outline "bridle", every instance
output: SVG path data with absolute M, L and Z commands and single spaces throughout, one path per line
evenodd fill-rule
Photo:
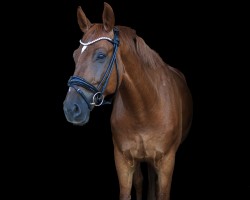
M 114 63 L 115 62 L 117 74 L 117 82 L 115 94 L 116 92 L 118 87 L 119 81 L 119 76 L 116 55 L 119 44 L 119 40 L 118 35 L 119 35 L 119 31 L 117 27 L 114 27 L 113 32 L 114 30 L 114 36 L 113 40 L 107 37 L 101 37 L 97 39 L 87 43 L 83 43 L 80 39 L 80 43 L 85 46 L 87 46 L 101 40 L 106 40 L 112 43 L 114 47 L 113 53 L 109 64 L 100 82 L 97 87 L 96 87 L 87 81 L 83 78 L 78 76 L 71 76 L 69 80 L 68 81 L 68 86 L 74 88 L 78 94 L 82 97 L 87 104 L 89 109 L 92 110 L 95 106 L 99 106 L 105 104 L 109 104 L 112 102 L 104 100 L 104 96 L 103 94 L 107 86 L 111 73 L 113 69 Z M 79 88 L 77 86 L 83 87 L 84 88 L 92 93 L 93 93 L 92 100 L 90 103 L 83 91 Z

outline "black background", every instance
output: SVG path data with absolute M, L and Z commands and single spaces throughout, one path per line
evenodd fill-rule
M 13 8 L 19 12 L 11 22 L 14 26 L 11 47 L 11 56 L 7 61 L 16 67 L 9 72 L 8 83 L 4 88 L 8 88 L 7 92 L 12 95 L 8 100 L 8 108 L 14 108 L 17 115 L 9 111 L 5 121 L 10 121 L 7 147 L 3 153 L 11 153 L 7 156 L 6 188 L 15 186 L 15 192 L 11 191 L 7 194 L 34 199 L 42 197 L 73 199 L 105 199 L 114 200 L 119 198 L 119 188 L 114 164 L 112 140 L 109 123 L 109 119 L 112 107 L 108 105 L 96 108 L 92 111 L 89 123 L 83 127 L 74 126 L 66 121 L 62 107 L 67 90 L 67 80 L 74 72 L 73 52 L 79 45 L 79 39 L 83 36 L 77 24 L 76 9 L 79 4 L 91 22 L 101 22 L 103 7 L 103 1 L 96 0 L 74 1 L 65 0 L 57 2 L 31 4 L 25 16 L 26 9 L 17 5 Z M 151 2 L 119 1 L 106 1 L 112 6 L 116 19 L 116 24 L 128 26 L 136 30 L 138 35 L 142 37 L 149 46 L 158 52 L 165 62 L 179 69 L 184 73 L 193 96 L 194 104 L 194 113 L 193 124 L 188 138 L 181 146 L 176 155 L 176 162 L 171 191 L 172 200 L 189 199 L 221 199 L 232 198 L 241 200 L 248 199 L 250 187 L 249 176 L 249 144 L 247 140 L 248 129 L 244 129 L 247 124 L 246 100 L 244 96 L 247 90 L 243 87 L 249 80 L 245 78 L 246 70 L 246 64 L 241 61 L 244 55 L 239 53 L 239 48 L 238 44 L 245 45 L 242 28 L 244 16 L 235 14 L 238 9 L 235 5 L 212 3 L 205 4 L 188 2 L 156 1 Z M 13 83 L 13 89 L 5 87 Z M 18 50 L 20 58 L 14 53 Z

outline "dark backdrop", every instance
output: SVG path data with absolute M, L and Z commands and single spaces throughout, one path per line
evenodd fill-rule
M 13 152 L 12 156 L 7 159 L 13 162 L 7 162 L 12 174 L 6 185 L 16 185 L 18 196 L 36 198 L 43 197 L 73 199 L 106 199 L 113 200 L 118 199 L 119 189 L 114 163 L 112 141 L 109 122 L 112 106 L 108 105 L 96 108 L 92 111 L 89 123 L 83 127 L 74 126 L 66 121 L 63 111 L 63 102 L 68 88 L 67 81 L 74 71 L 73 52 L 79 45 L 79 39 L 83 36 L 77 24 L 76 7 L 80 4 L 91 22 L 101 22 L 103 7 L 103 1 L 97 0 L 89 0 L 75 1 L 65 0 L 57 2 L 32 4 L 25 18 L 20 18 L 26 12 L 20 7 L 14 7 L 22 14 L 15 17 L 15 23 L 20 24 L 22 28 L 14 29 L 15 38 L 19 45 L 13 46 L 14 52 L 18 50 L 22 55 L 22 60 L 13 55 L 8 61 L 17 62 L 15 70 L 10 72 L 22 80 L 16 82 L 12 79 L 7 82 L 15 82 L 15 88 L 21 89 L 19 93 L 7 90 L 16 98 L 7 98 L 11 105 L 15 105 L 17 96 L 20 109 L 14 119 L 18 119 L 7 128 L 14 128 L 9 147 L 9 152 Z M 114 9 L 117 25 L 124 25 L 135 29 L 150 47 L 158 52 L 165 62 L 181 70 L 185 75 L 194 100 L 194 117 L 189 136 L 179 149 L 176 156 L 176 162 L 171 191 L 172 200 L 189 199 L 225 199 L 231 197 L 242 200 L 246 199 L 249 194 L 249 148 L 245 126 L 247 117 L 242 117 L 242 112 L 247 114 L 244 106 L 246 101 L 242 95 L 246 91 L 242 86 L 246 84 L 247 79 L 243 78 L 246 65 L 239 65 L 240 59 L 235 59 L 239 49 L 236 44 L 243 39 L 237 34 L 240 30 L 241 24 L 232 13 L 233 6 L 214 3 L 206 4 L 188 2 L 158 1 L 146 2 L 106 0 Z M 27 22 L 28 32 L 23 35 L 24 26 Z M 143 164 L 143 172 L 147 173 Z M 21 65 L 20 60 L 24 61 Z M 147 179 L 145 175 L 145 184 Z

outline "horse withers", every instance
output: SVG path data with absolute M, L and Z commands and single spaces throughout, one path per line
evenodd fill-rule
M 176 153 L 180 144 L 186 136 L 190 128 L 192 120 L 192 97 L 184 76 L 180 71 L 164 62 L 157 52 L 150 48 L 140 36 L 132 28 L 124 26 L 115 26 L 115 18 L 113 10 L 109 4 L 105 3 L 102 15 L 102 23 L 91 23 L 81 8 L 77 9 L 77 18 L 80 29 L 83 33 L 79 47 L 74 51 L 73 56 L 75 63 L 75 71 L 68 81 L 69 88 L 63 106 L 64 111 L 67 121 L 76 125 L 83 125 L 87 123 L 91 112 L 94 108 L 110 102 L 108 97 L 112 96 L 112 111 L 110 120 L 114 147 L 114 156 L 120 191 L 120 200 L 127 200 L 131 199 L 132 184 L 135 188 L 137 200 L 142 200 L 142 192 L 143 180 L 140 163 L 146 162 L 148 167 L 148 188 L 147 199 L 152 200 L 169 200 Z

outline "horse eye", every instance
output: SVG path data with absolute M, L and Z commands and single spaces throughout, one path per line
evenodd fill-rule
M 106 58 L 106 55 L 102 53 L 98 53 L 97 58 L 98 59 L 102 59 Z

